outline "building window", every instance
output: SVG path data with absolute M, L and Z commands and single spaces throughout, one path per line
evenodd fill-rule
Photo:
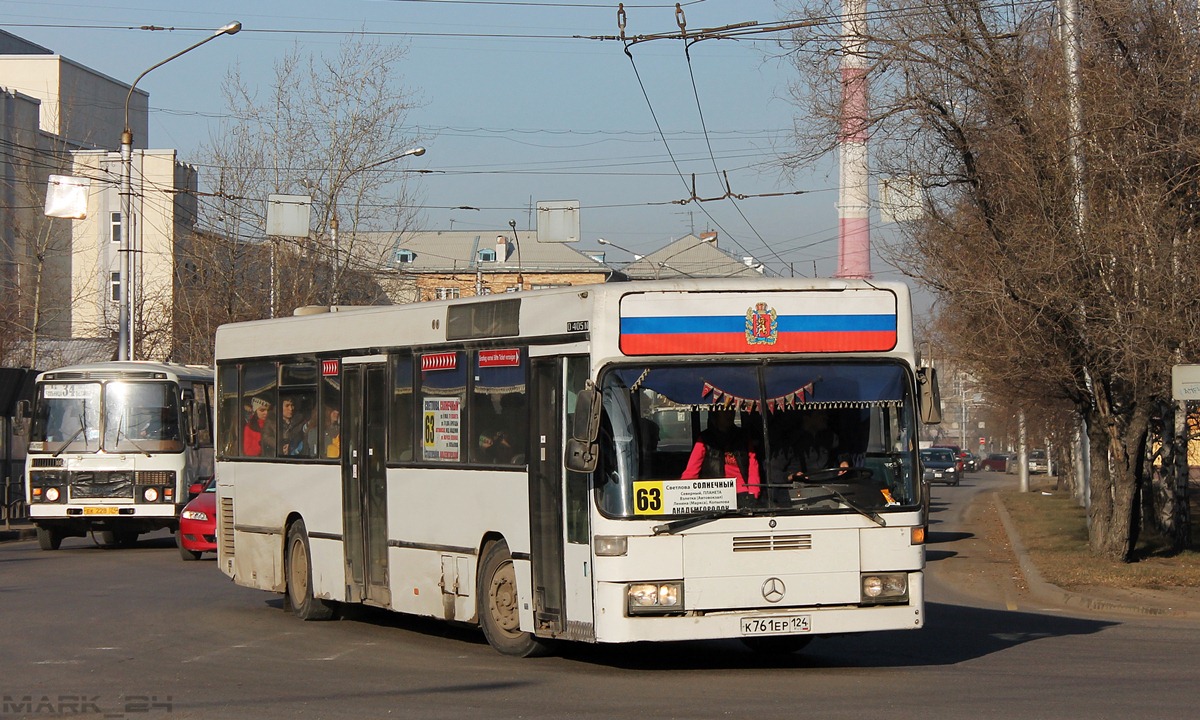
M 482 249 L 478 251 L 478 258 L 480 262 L 496 262 L 496 251 L 492 249 Z
M 120 272 L 110 272 L 110 301 L 116 303 L 121 301 L 121 289 Z
M 404 249 L 397 249 L 394 254 L 394 261 L 398 264 L 405 264 L 414 262 L 415 258 L 415 254 L 412 250 Z
M 117 212 L 110 212 L 110 221 L 111 241 L 114 243 L 121 243 L 121 213 Z
M 440 300 L 460 298 L 460 289 L 456 287 L 440 287 L 436 289 L 436 298 Z

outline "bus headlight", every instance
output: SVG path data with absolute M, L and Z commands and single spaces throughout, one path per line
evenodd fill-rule
M 60 497 L 60 491 L 56 487 L 45 488 L 44 494 L 45 500 L 49 502 L 57 502 Z
M 149 487 L 143 491 L 143 497 L 146 502 L 156 502 L 159 497 L 159 492 L 157 488 Z
M 642 614 L 664 614 L 683 611 L 683 586 L 681 582 L 666 582 L 664 583 L 636 583 L 628 585 L 627 602 L 627 607 L 629 615 Z
M 907 573 L 873 573 L 863 575 L 861 579 L 861 595 L 863 604 L 905 603 L 908 598 Z
M 625 536 L 596 536 L 594 539 L 594 548 L 597 556 L 602 556 L 617 557 L 626 555 L 628 547 L 628 538 Z

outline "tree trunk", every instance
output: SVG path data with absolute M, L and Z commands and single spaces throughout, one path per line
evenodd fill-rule
M 1089 432 L 1092 450 L 1091 503 L 1089 510 L 1090 531 L 1089 538 L 1090 547 L 1097 554 L 1117 561 L 1128 562 L 1132 559 L 1133 543 L 1134 515 L 1137 511 L 1137 452 L 1130 449 L 1136 447 L 1148 424 L 1148 414 L 1140 404 L 1115 414 L 1105 389 L 1098 383 L 1094 393 L 1095 405 L 1089 415 Z

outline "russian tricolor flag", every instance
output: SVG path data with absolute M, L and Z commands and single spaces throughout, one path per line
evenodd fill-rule
M 884 352 L 894 349 L 897 339 L 896 297 L 888 291 L 854 292 L 810 292 L 770 293 L 633 293 L 621 299 L 620 348 L 625 355 L 694 354 Z

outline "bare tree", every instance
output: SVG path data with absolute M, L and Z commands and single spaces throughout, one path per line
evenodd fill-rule
M 977 0 L 948 0 L 934 4 L 887 0 L 876 4 L 869 23 L 871 102 L 870 124 L 876 173 L 916 178 L 926 190 L 925 217 L 902 228 L 906 240 L 890 260 L 939 295 L 944 335 L 954 354 L 995 392 L 1002 390 L 1017 401 L 1063 401 L 1086 419 L 1092 453 L 1090 540 L 1094 550 L 1111 558 L 1132 559 L 1145 444 L 1153 408 L 1170 393 L 1170 367 L 1179 358 L 1200 358 L 1200 305 L 1193 300 L 1200 270 L 1184 253 L 1194 245 L 1200 210 L 1195 191 L 1200 174 L 1200 74 L 1196 65 L 1200 43 L 1191 9 L 1167 0 L 1094 0 L 1083 3 L 1083 178 L 1072 173 L 1068 91 L 1054 9 L 1050 4 L 1001 4 Z M 796 39 L 797 95 L 811 114 L 795 164 L 830 150 L 836 134 L 838 30 L 836 5 L 812 4 L 802 11 L 812 22 Z M 1083 223 L 1077 223 L 1073 188 L 1081 181 L 1088 211 Z
M 368 280 L 379 269 L 374 259 L 383 256 L 378 247 L 364 246 L 361 238 L 375 235 L 354 230 L 402 231 L 412 222 L 414 209 L 402 164 L 389 162 L 411 148 L 419 138 L 405 128 L 405 120 L 415 101 L 396 72 L 407 51 L 402 47 L 354 38 L 329 57 L 308 55 L 298 47 L 276 64 L 274 84 L 261 95 L 234 70 L 226 83 L 226 102 L 231 119 L 206 147 L 208 184 L 214 191 L 201 206 L 203 234 L 197 236 L 190 275 L 201 280 L 188 285 L 181 333 L 208 333 L 222 322 L 271 316 L 273 297 L 277 314 L 287 314 L 297 306 L 329 303 L 335 296 L 346 302 L 368 302 L 379 295 Z M 265 201 L 271 193 L 311 195 L 315 212 L 310 236 L 301 238 L 267 238 L 265 234 Z M 332 232 L 335 216 L 341 229 L 335 248 Z M 194 338 L 180 341 L 195 348 Z

